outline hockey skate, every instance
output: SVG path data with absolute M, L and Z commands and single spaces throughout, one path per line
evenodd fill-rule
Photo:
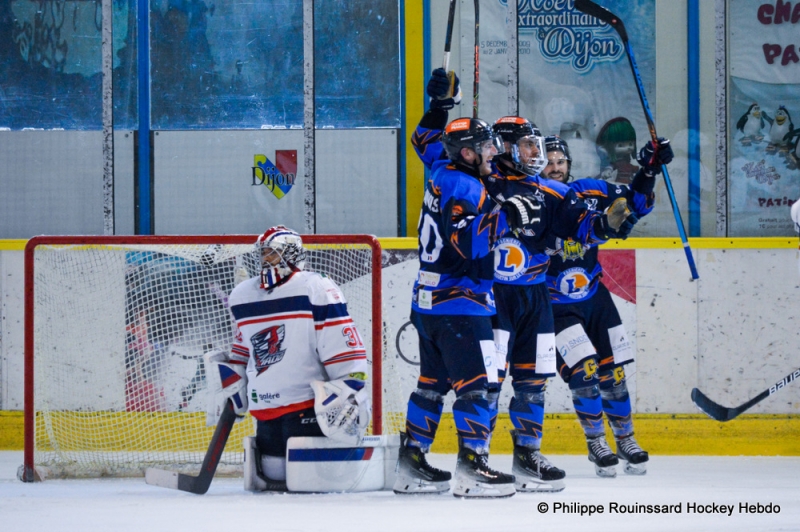
M 589 453 L 588 460 L 595 464 L 595 471 L 598 476 L 604 478 L 612 478 L 616 477 L 616 471 L 615 466 L 619 463 L 619 459 L 611 450 L 603 435 L 595 437 L 587 437 L 587 444 Z
M 559 492 L 565 488 L 564 480 L 565 472 L 554 466 L 536 449 L 524 447 L 517 445 L 516 431 L 511 430 L 512 438 L 514 443 L 512 472 L 516 479 L 515 486 L 516 490 L 522 492 Z
M 500 498 L 513 496 L 516 492 L 515 487 L 515 476 L 496 471 L 488 467 L 488 454 L 479 454 L 474 450 L 462 447 L 459 451 L 455 476 L 455 486 L 452 495 L 462 498 Z
M 406 445 L 407 435 L 400 432 L 401 442 L 396 470 L 396 480 L 393 487 L 393 491 L 398 494 L 434 494 L 446 492 L 450 489 L 449 481 L 452 473 L 435 468 L 428 463 L 424 453 L 420 448 Z
M 616 440 L 616 453 L 618 457 L 626 462 L 624 470 L 625 474 L 638 475 L 644 475 L 647 471 L 647 463 L 649 460 L 649 454 L 641 448 L 632 435 Z

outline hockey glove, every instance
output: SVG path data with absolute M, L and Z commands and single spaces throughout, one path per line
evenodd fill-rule
M 448 110 L 460 103 L 462 96 L 459 80 L 454 71 L 447 72 L 442 68 L 438 68 L 433 71 L 426 88 L 426 92 L 430 98 L 430 108 Z
M 602 215 L 598 216 L 594 223 L 594 230 L 597 237 L 606 240 L 613 238 L 620 239 L 626 239 L 630 234 L 634 226 L 638 221 L 638 216 L 629 209 L 625 198 L 618 198 Z
M 647 175 L 655 176 L 661 173 L 661 166 L 669 164 L 673 160 L 674 156 L 669 140 L 660 136 L 658 139 L 658 146 L 654 147 L 652 140 L 648 142 L 639 152 L 637 160 Z
M 534 196 L 528 196 L 516 195 L 501 203 L 501 210 L 505 212 L 508 225 L 511 231 L 516 232 L 523 230 L 535 231 L 534 226 L 541 223 L 541 211 L 542 205 Z
M 338 379 L 330 381 L 314 381 L 310 383 L 315 395 L 315 402 L 314 406 L 318 425 L 326 437 L 345 443 L 356 445 L 360 443 L 369 423 L 371 412 L 371 400 L 366 386 L 362 386 L 358 391 L 350 386 L 358 382 L 351 379 Z
M 204 354 L 204 359 L 208 385 L 208 398 L 206 422 L 208 426 L 216 425 L 228 399 L 231 399 L 237 418 L 237 422 L 243 419 L 248 410 L 246 365 L 230 362 L 228 353 L 222 350 L 216 350 Z

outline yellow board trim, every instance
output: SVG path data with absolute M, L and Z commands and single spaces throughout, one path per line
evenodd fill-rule
M 691 249 L 798 249 L 798 239 L 794 237 L 748 237 L 746 238 L 695 238 L 689 239 Z M 632 238 L 625 240 L 611 240 L 603 245 L 605 249 L 666 249 L 683 247 L 681 240 L 677 238 Z M 417 245 L 416 237 L 388 237 L 379 239 L 382 247 L 388 249 L 415 249 Z M 409 208 L 409 213 L 413 212 L 413 217 L 409 218 L 408 234 L 414 234 L 419 213 L 419 206 L 422 200 L 422 178 L 418 178 L 418 195 L 413 208 Z M 0 251 L 9 250 L 23 250 L 28 241 L 24 239 L 0 239 Z M 414 155 L 410 160 L 419 161 Z M 411 192 L 409 190 L 409 206 Z
M 406 174 L 405 178 L 406 188 L 406 231 L 405 235 L 415 235 L 424 191 L 424 167 L 411 144 L 411 136 L 424 112 L 424 96 L 423 91 L 426 73 L 424 72 L 423 5 L 423 0 L 405 0 L 405 9 L 405 129 L 407 138 L 402 140 L 406 146 Z
M 766 456 L 800 456 L 800 415 L 743 415 L 736 419 L 725 423 L 716 422 L 701 414 L 634 414 L 635 436 L 640 445 L 653 455 Z M 542 451 L 545 455 L 556 454 L 586 454 L 587 450 L 584 435 L 575 415 L 571 414 L 550 414 L 545 416 Z M 452 454 L 457 452 L 457 442 L 452 414 L 444 414 L 431 452 Z M 491 444 L 491 453 L 510 454 L 513 449 L 508 431 L 513 428 L 507 414 L 500 414 Z M 612 433 L 607 429 L 607 439 L 613 450 L 614 446 Z
M 24 250 L 27 240 L 21 239 L 0 239 L 0 251 L 13 251 Z
M 688 239 L 691 249 L 798 249 L 798 239 L 794 237 L 766 237 L 748 238 L 700 238 Z M 611 240 L 603 244 L 603 249 L 667 249 L 684 247 L 679 238 L 631 238 L 626 240 Z M 406 238 L 379 238 L 382 247 L 388 249 L 415 249 L 417 245 L 416 237 L 408 237 Z
M 643 448 L 654 455 L 771 456 L 800 456 L 800 415 L 778 415 L 746 414 L 726 423 L 715 422 L 703 415 L 685 414 L 639 414 L 634 416 L 636 438 Z M 185 442 L 186 450 L 204 451 L 214 429 L 205 427 L 205 414 L 176 414 L 118 413 L 107 417 L 106 421 L 115 423 L 115 447 L 123 446 L 138 447 L 136 435 L 143 423 L 162 429 L 168 428 L 176 418 L 190 418 L 204 437 L 194 442 Z M 545 418 L 542 451 L 546 454 L 586 454 L 585 438 L 574 414 L 547 414 Z M 24 445 L 23 434 L 23 414 L 19 411 L 0 411 L 0 450 L 22 450 Z M 452 414 L 444 414 L 431 452 L 453 454 L 458 450 Z M 512 449 L 508 432 L 512 427 L 508 414 L 500 414 L 492 443 L 492 453 L 509 454 Z M 247 420 L 237 425 L 231 441 L 239 442 L 243 436 L 252 433 L 252 422 Z M 613 449 L 613 438 L 609 431 L 607 437 Z M 75 445 L 90 444 L 85 441 Z

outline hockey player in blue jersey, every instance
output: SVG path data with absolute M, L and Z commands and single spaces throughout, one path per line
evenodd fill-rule
M 493 131 L 505 141 L 504 152 L 493 159 L 493 172 L 482 179 L 490 196 L 498 206 L 507 198 L 520 195 L 534 197 L 542 205 L 543 231 L 524 231 L 507 234 L 499 240 L 495 255 L 494 287 L 497 307 L 493 325 L 500 375 L 497 385 L 490 385 L 489 399 L 494 427 L 500 388 L 508 361 L 515 393 L 509 409 L 513 426 L 514 455 L 513 470 L 518 491 L 559 491 L 564 488 L 565 472 L 553 466 L 540 452 L 544 411 L 544 389 L 548 378 L 555 375 L 555 339 L 553 318 L 544 275 L 549 259 L 544 250 L 546 230 L 566 238 L 572 236 L 588 245 L 599 243 L 612 236 L 622 236 L 608 226 L 608 217 L 589 210 L 566 185 L 541 179 L 537 174 L 546 164 L 543 139 L 536 126 L 523 117 L 501 117 L 493 126 Z M 442 154 L 438 140 L 447 118 L 447 110 L 440 97 L 449 87 L 449 81 L 443 69 L 436 69 L 428 83 L 428 93 L 431 97 L 431 108 L 421 121 L 414 135 L 413 143 L 423 162 L 430 168 Z
M 630 399 L 625 378 L 624 366 L 634 360 L 634 353 L 618 312 L 607 288 L 600 281 L 602 268 L 598 260 L 598 247 L 554 236 L 549 239 L 547 252 L 552 260 L 546 274 L 553 305 L 559 373 L 570 388 L 576 413 L 586 436 L 590 460 L 595 464 L 596 473 L 602 477 L 613 477 L 620 457 L 626 461 L 625 473 L 645 474 L 649 454 L 639 446 L 634 437 Z M 674 156 L 668 140 L 660 138 L 656 148 L 651 140 L 642 148 L 637 159 L 641 166 L 630 185 L 614 184 L 599 179 L 581 179 L 570 183 L 570 187 L 596 212 L 619 208 L 630 209 L 635 219 L 645 215 L 653 210 L 655 177 Z M 571 158 L 567 142 L 555 135 L 544 139 L 549 161 L 543 172 L 543 176 L 566 183 L 570 182 Z M 616 454 L 612 452 L 605 439 L 604 412 L 612 429 L 616 443 Z
M 453 493 L 457 497 L 505 497 L 515 494 L 514 477 L 488 468 L 488 455 L 491 418 L 487 391 L 489 384 L 498 381 L 491 317 L 496 313 L 492 289 L 494 264 L 493 251 L 502 237 L 512 231 L 538 231 L 540 205 L 532 198 L 510 197 L 495 210 L 481 180 L 492 172 L 491 159 L 504 148 L 487 123 L 477 118 L 459 118 L 448 124 L 440 138 L 447 156 L 431 164 L 431 178 L 426 184 L 418 231 L 420 269 L 413 289 L 411 319 L 419 334 L 420 356 L 420 375 L 416 390 L 411 394 L 397 469 L 396 493 L 437 493 L 449 490 L 450 473 L 429 466 L 424 457 L 434 439 L 443 408 L 444 397 L 451 389 L 457 394 L 452 413 L 460 442 Z

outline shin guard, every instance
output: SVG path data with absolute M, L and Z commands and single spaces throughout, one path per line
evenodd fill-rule
M 613 371 L 606 375 L 601 375 L 600 392 L 602 399 L 602 406 L 616 439 L 628 436 L 633 433 L 632 413 L 630 398 L 623 372 L 621 378 L 615 378 L 617 374 Z
M 408 445 L 418 447 L 426 453 L 430 448 L 437 432 L 443 409 L 443 398 L 440 394 L 427 390 L 417 390 L 413 392 L 409 398 L 406 422 L 406 433 L 408 437 Z
M 577 417 L 584 432 L 587 437 L 595 437 L 604 435 L 603 408 L 600 391 L 597 385 L 591 387 L 574 389 L 572 391 L 572 400 Z
M 517 392 L 510 402 L 509 413 L 511 421 L 516 431 L 516 439 L 517 445 L 528 448 L 540 449 L 543 429 L 544 409 L 544 391 L 542 386 L 539 392 Z
M 491 419 L 489 405 L 485 392 L 470 392 L 459 398 L 453 403 L 453 415 L 457 433 L 463 446 L 480 454 L 488 454 Z

